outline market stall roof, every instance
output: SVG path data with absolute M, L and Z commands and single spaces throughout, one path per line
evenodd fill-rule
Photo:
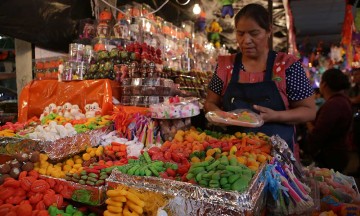
M 41 47 L 53 50 L 67 51 L 67 45 L 76 37 L 77 23 L 79 19 L 91 17 L 90 1 L 68 0 L 58 0 L 54 1 L 44 0 L 30 0 L 24 2 L 20 0 L 4 0 L 0 2 L 0 33 L 27 41 Z M 232 47 L 236 47 L 235 40 L 235 36 L 232 31 L 233 29 L 233 19 L 229 18 L 224 19 L 220 18 L 220 12 L 221 8 L 220 1 L 214 0 L 198 0 L 199 3 L 206 12 L 207 23 L 215 18 L 219 21 L 224 30 L 222 33 L 222 43 Z M 156 14 L 163 17 L 167 20 L 179 25 L 182 21 L 189 20 L 196 20 L 196 16 L 191 11 L 195 1 L 191 0 L 189 4 L 183 6 L 178 3 L 186 2 L 181 0 L 171 0 Z M 275 34 L 274 43 L 276 47 L 279 44 L 286 45 L 286 36 L 285 17 L 284 10 L 282 6 L 282 0 L 273 0 L 275 29 L 274 36 Z M 267 7 L 267 0 L 253 1 L 255 0 L 243 0 L 233 3 L 236 12 L 245 5 L 254 2 L 260 3 Z M 137 0 L 136 2 L 149 4 L 152 8 L 157 8 L 166 1 L 151 0 L 153 1 L 143 0 Z M 134 2 L 130 0 L 117 1 L 119 5 Z
M 195 21 L 197 17 L 193 14 L 192 9 L 195 2 L 198 2 L 206 14 L 206 23 L 208 24 L 214 19 L 218 21 L 223 30 L 221 34 L 221 39 L 222 43 L 231 48 L 236 48 L 236 41 L 234 31 L 234 21 L 231 17 L 221 18 L 221 10 L 222 6 L 220 1 L 216 0 L 200 0 L 196 1 L 192 0 L 186 5 L 180 5 L 179 3 L 187 2 L 183 0 L 171 0 L 156 14 L 180 27 L 182 21 L 190 20 Z M 282 0 L 272 0 L 273 4 L 274 36 L 274 47 L 280 50 L 287 46 L 287 35 L 285 15 L 285 10 L 283 6 Z M 266 8 L 268 8 L 268 0 L 237 0 L 233 3 L 234 13 L 238 12 L 241 8 L 250 3 L 257 3 L 261 4 Z M 150 1 L 144 0 L 138 0 L 135 2 L 145 3 L 153 8 L 157 8 L 165 1 L 160 1 L 154 0 Z M 130 0 L 117 1 L 122 5 L 128 4 L 134 1 Z
M 341 0 L 299 0 L 295 1 L 291 1 L 290 5 L 293 13 L 295 28 L 296 29 L 297 41 L 299 43 L 303 42 L 304 39 L 308 40 L 313 43 L 315 43 L 321 40 L 325 42 L 339 43 L 341 39 L 341 35 L 342 27 L 345 15 L 345 1 Z
M 67 0 L 58 0 L 54 1 L 44 0 L 30 0 L 26 1 L 16 0 L 2 0 L 0 3 L 0 33 L 27 41 L 44 48 L 55 50 L 66 50 L 68 45 L 76 36 L 77 21 L 82 18 L 91 17 L 91 1 Z M 292 9 L 298 44 L 308 36 L 315 42 L 321 40 L 335 42 L 340 42 L 341 31 L 345 10 L 345 1 L 339 0 L 298 0 L 289 2 Z M 222 43 L 230 47 L 236 47 L 233 21 L 230 17 L 224 19 L 220 17 L 221 4 L 219 0 L 197 0 L 205 11 L 208 24 L 213 18 L 218 20 L 223 29 L 221 36 Z M 186 5 L 179 5 L 186 0 L 171 0 L 156 14 L 180 26 L 181 22 L 187 20 L 196 20 L 196 16 L 192 12 L 192 8 L 196 0 L 192 0 Z M 274 32 L 274 47 L 279 50 L 287 47 L 287 38 L 288 32 L 286 28 L 285 9 L 284 11 L 283 0 L 272 0 L 273 8 Z M 268 0 L 237 0 L 233 5 L 235 12 L 239 10 L 245 5 L 251 3 L 259 3 L 267 7 Z M 156 9 L 166 1 L 163 0 L 138 0 L 135 2 L 145 3 Z M 116 2 L 121 5 L 133 2 L 132 0 L 105 0 L 108 2 Z

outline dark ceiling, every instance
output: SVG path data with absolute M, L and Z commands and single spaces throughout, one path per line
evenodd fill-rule
M 236 40 L 233 31 L 234 28 L 233 19 L 229 17 L 221 18 L 221 3 L 217 0 L 197 0 L 201 7 L 206 13 L 206 22 L 209 23 L 215 19 L 219 22 L 224 31 L 221 34 L 221 39 L 222 43 L 229 47 L 236 49 Z M 197 17 L 192 12 L 192 10 L 195 0 L 191 0 L 187 5 L 181 5 L 178 3 L 183 3 L 187 0 L 170 0 L 156 15 L 163 17 L 164 19 L 173 23 L 178 26 L 181 26 L 182 21 L 190 20 L 195 21 Z M 272 0 L 273 5 L 274 35 L 274 46 L 278 49 L 284 49 L 287 45 L 286 41 L 287 39 L 287 34 L 285 16 L 285 12 L 283 7 L 282 0 Z M 268 9 L 268 0 L 239 0 L 232 4 L 236 14 L 244 5 L 251 3 L 257 3 L 261 4 Z M 157 8 L 166 0 L 153 0 L 149 1 L 143 0 L 137 0 L 136 2 L 149 4 L 153 8 Z M 130 4 L 132 0 L 118 0 L 118 4 L 121 5 Z
M 21 0 L 0 0 L 0 33 L 27 41 L 44 48 L 55 50 L 66 50 L 69 44 L 76 34 L 78 20 L 82 18 L 91 17 L 91 2 L 100 2 L 103 0 L 29 0 L 25 1 Z M 345 5 L 345 0 L 289 0 L 293 15 L 296 32 L 297 42 L 301 43 L 306 37 L 315 43 L 320 40 L 333 42 L 337 43 L 340 42 L 342 24 L 344 19 Z M 223 29 L 221 36 L 221 41 L 229 47 L 236 47 L 233 21 L 230 17 L 224 19 L 219 16 L 221 8 L 220 0 L 197 0 L 205 11 L 206 15 L 207 23 L 214 19 L 218 20 Z M 191 20 L 196 20 L 196 16 L 192 12 L 192 8 L 196 0 L 190 0 L 189 4 L 185 5 L 179 5 L 187 0 L 171 0 L 160 10 L 155 14 L 180 26 L 182 21 Z M 287 34 L 285 14 L 282 2 L 282 0 L 271 0 L 273 8 L 274 32 L 274 47 L 281 49 L 286 48 L 287 44 Z M 235 13 L 248 3 L 259 3 L 267 7 L 268 0 L 238 0 L 233 4 Z M 145 3 L 154 8 L 158 8 L 166 0 L 136 0 L 136 2 Z M 132 0 L 105 0 L 120 5 L 132 3 Z
M 345 14 L 345 7 L 346 5 L 344 0 L 295 0 L 290 2 L 290 4 L 293 14 L 296 33 L 297 41 L 298 43 L 302 43 L 305 39 L 309 41 L 314 44 L 320 41 L 327 43 L 340 43 L 341 39 L 341 32 Z

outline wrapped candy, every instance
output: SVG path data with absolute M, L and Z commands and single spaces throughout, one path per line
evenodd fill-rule
M 151 122 L 149 122 L 148 130 L 147 131 L 146 142 L 146 146 L 149 146 L 153 144 L 154 142 L 153 143 L 154 139 L 153 139 L 154 137 L 153 132 L 154 128 L 154 124 L 151 120 Z
M 274 157 L 270 163 L 267 168 L 266 175 L 268 181 L 269 187 L 272 197 L 275 202 L 274 205 L 276 206 L 271 206 L 272 212 L 280 214 L 302 214 L 307 212 L 313 208 L 314 204 L 314 200 L 310 195 L 311 189 L 297 178 L 294 173 L 290 166 L 283 161 L 279 161 L 277 157 Z

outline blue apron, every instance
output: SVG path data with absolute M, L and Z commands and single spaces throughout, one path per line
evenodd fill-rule
M 258 113 L 253 107 L 254 104 L 269 108 L 278 111 L 286 110 L 285 105 L 278 89 L 274 81 L 272 81 L 272 71 L 276 56 L 276 52 L 270 51 L 268 55 L 266 70 L 264 80 L 263 82 L 253 83 L 239 83 L 240 70 L 240 66 L 242 63 L 242 56 L 240 52 L 236 56 L 231 78 L 224 95 L 223 100 L 223 107 L 224 111 L 231 111 L 237 109 L 248 109 Z M 238 131 L 243 132 L 262 132 L 269 136 L 277 134 L 286 141 L 289 147 L 293 150 L 294 134 L 294 125 L 279 123 L 272 123 L 266 123 L 262 126 L 257 128 L 236 127 L 232 126 L 228 127 L 228 132 L 233 133 Z

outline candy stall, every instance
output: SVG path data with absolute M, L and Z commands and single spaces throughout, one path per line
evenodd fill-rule
M 186 22 L 178 26 L 150 13 L 153 9 L 147 5 L 135 3 L 121 7 L 122 12 L 114 13 L 109 8 L 99 11 L 97 20 L 85 20 L 81 23 L 79 38 L 69 45 L 69 55 L 53 58 L 34 59 L 34 80 L 26 85 L 19 97 L 18 122 L 8 122 L 0 127 L 0 215 L 70 216 L 170 215 L 356 215 L 360 215 L 360 195 L 353 178 L 334 171 L 315 167 L 304 167 L 296 159 L 285 141 L 279 136 L 269 136 L 261 132 L 256 133 L 239 131 L 233 134 L 227 134 L 209 127 L 195 127 L 195 118 L 203 114 L 203 104 L 208 84 L 215 66 L 213 61 L 220 54 L 204 42 L 204 36 L 195 36 L 194 23 Z M 208 112 L 202 120 L 214 124 L 248 127 L 260 127 L 264 122 L 259 115 L 249 110 Z

